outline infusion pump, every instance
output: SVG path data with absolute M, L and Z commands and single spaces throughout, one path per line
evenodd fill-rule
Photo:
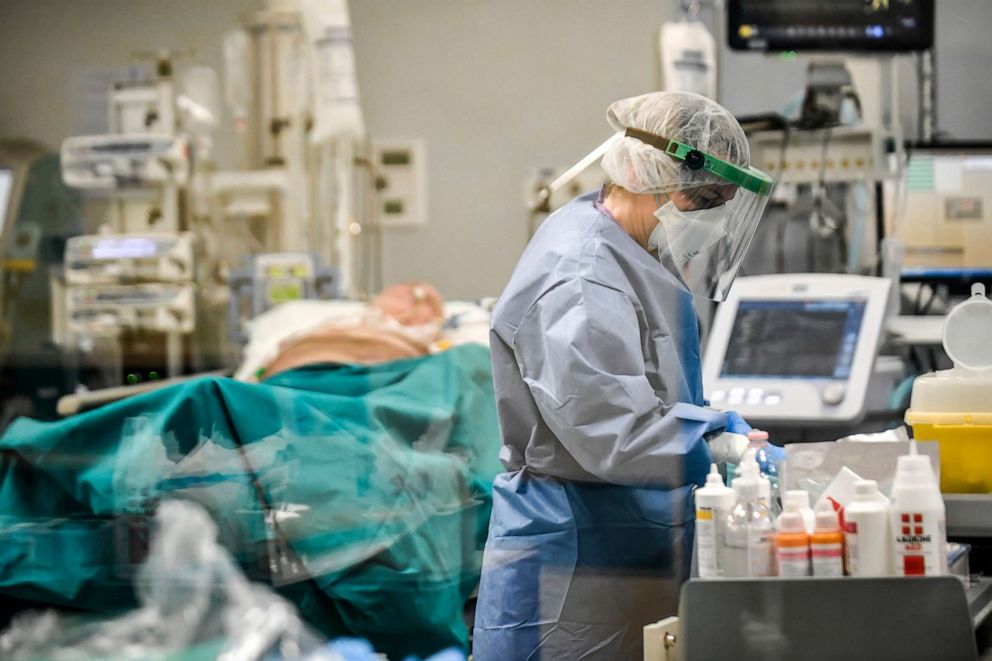
M 114 190 L 121 188 L 154 186 L 168 183 L 181 184 L 188 180 L 190 163 L 188 144 L 183 138 L 160 134 L 114 134 L 106 135 L 68 137 L 62 144 L 61 155 L 63 178 L 66 184 L 76 188 Z
M 704 391 L 712 407 L 736 411 L 751 423 L 839 423 L 856 421 L 865 414 L 867 391 L 882 334 L 890 283 L 888 279 L 849 275 L 827 274 L 792 274 L 737 278 L 726 301 L 719 307 L 710 333 L 703 364 Z
M 103 285 L 91 287 L 75 287 L 68 290 L 67 311 L 69 329 L 76 334 L 102 336 L 114 335 L 123 330 L 143 330 L 165 333 L 188 334 L 193 331 L 195 324 L 195 292 L 193 284 L 165 284 L 153 283 L 134 285 Z
M 194 236 L 187 231 L 175 234 L 107 234 L 73 237 L 67 241 L 65 253 L 65 312 L 69 330 L 80 335 L 114 335 L 123 330 L 139 330 L 181 334 L 190 334 L 194 328 L 196 312 L 196 295 L 194 263 Z
M 87 235 L 70 238 L 66 243 L 65 258 L 66 282 L 71 285 L 112 284 L 146 282 L 188 282 L 194 280 L 194 235 L 188 231 L 174 234 L 109 234 Z

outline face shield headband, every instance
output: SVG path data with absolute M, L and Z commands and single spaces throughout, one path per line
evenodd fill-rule
M 633 128 L 627 128 L 624 135 L 639 140 L 656 148 L 674 158 L 681 161 L 691 170 L 702 170 L 753 193 L 764 196 L 769 195 L 774 184 L 773 178 L 754 168 L 742 167 L 703 151 L 695 149 L 689 145 L 648 132 Z

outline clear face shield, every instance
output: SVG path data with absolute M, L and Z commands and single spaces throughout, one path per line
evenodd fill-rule
M 696 185 L 658 196 L 659 208 L 655 215 L 660 220 L 649 241 L 652 249 L 657 251 L 660 261 L 681 279 L 690 292 L 719 302 L 725 300 L 756 230 L 773 186 L 773 180 L 766 174 L 754 168 L 738 166 L 679 142 L 635 129 L 627 129 L 627 135 L 652 145 L 684 163 L 689 169 L 702 171 L 701 181 Z

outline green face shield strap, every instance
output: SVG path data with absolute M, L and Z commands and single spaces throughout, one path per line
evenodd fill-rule
M 681 161 L 689 168 L 695 170 L 704 170 L 732 184 L 759 195 L 768 195 L 773 187 L 773 180 L 766 174 L 754 168 L 743 168 L 706 152 L 695 149 L 689 145 L 648 132 L 633 128 L 626 128 L 625 136 L 634 138 L 652 146 Z

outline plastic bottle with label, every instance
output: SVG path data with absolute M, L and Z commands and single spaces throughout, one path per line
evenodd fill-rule
M 878 490 L 877 483 L 872 480 L 861 480 L 856 482 L 854 500 L 844 508 L 845 551 L 848 571 L 851 576 L 886 576 L 891 574 L 890 566 L 892 555 L 889 515 L 889 507 Z
M 736 478 L 732 485 L 737 497 L 737 501 L 733 509 L 725 518 L 726 524 L 724 532 L 724 551 L 723 558 L 725 562 L 724 577 L 761 577 L 774 576 L 773 530 L 768 508 L 761 502 L 759 478 L 757 464 L 752 461 L 743 463 L 740 477 Z
M 699 578 L 718 578 L 724 575 L 724 531 L 727 516 L 732 510 L 736 501 L 735 491 L 724 485 L 716 464 L 712 464 L 704 486 L 695 492 L 696 512 L 696 543 Z
M 735 492 L 723 483 L 716 464 L 712 464 L 704 486 L 695 491 L 696 515 L 696 546 L 698 557 L 698 570 L 700 578 L 718 578 L 724 575 L 724 529 L 727 517 L 733 508 L 736 500 Z
M 736 475 L 742 475 L 747 467 L 752 464 L 757 476 L 759 484 L 759 498 L 761 502 L 768 511 L 770 520 L 775 520 L 772 504 L 772 483 L 768 476 L 761 472 L 758 456 L 759 449 L 751 445 L 742 453 L 741 460 L 737 468 Z
M 761 502 L 768 510 L 770 520 L 774 520 L 774 512 L 772 506 L 772 487 L 771 482 L 767 476 L 759 473 L 758 477 L 759 483 L 759 498 Z
M 778 574 L 781 577 L 805 577 L 810 575 L 810 536 L 806 529 L 803 519 L 796 502 L 792 501 L 786 504 L 785 509 L 778 521 L 779 527 L 775 545 Z
M 894 542 L 894 574 L 906 576 L 921 576 L 942 575 L 947 573 L 945 506 L 929 458 L 924 455 L 916 455 L 916 444 L 912 443 L 910 454 L 901 456 L 897 459 L 897 467 L 892 493 L 891 523 Z
M 813 510 L 810 505 L 810 496 L 808 492 L 804 490 L 787 490 L 783 497 L 783 510 L 789 509 L 791 503 L 801 515 L 805 527 L 808 534 L 812 534 L 815 527 L 815 516 Z
M 748 450 L 753 452 L 759 466 L 759 470 L 762 480 L 762 495 L 773 519 L 782 511 L 779 507 L 780 493 L 779 486 L 781 482 L 779 474 L 779 462 L 784 451 L 780 447 L 771 445 L 769 433 L 761 430 L 754 429 L 746 435 L 749 441 Z
M 812 572 L 814 577 L 839 577 L 844 575 L 843 556 L 843 547 L 844 537 L 840 527 L 837 513 L 829 501 L 820 501 L 815 511 L 815 528 L 810 543 Z

